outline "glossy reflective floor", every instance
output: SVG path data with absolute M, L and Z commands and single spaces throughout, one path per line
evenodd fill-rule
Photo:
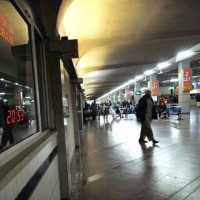
M 91 125 L 87 125 L 83 138 L 84 148 L 83 146 L 82 169 L 83 173 L 81 186 L 77 190 L 74 199 L 89 200 L 143 200 L 157 200 L 168 199 L 172 200 L 179 199 L 195 200 L 200 199 L 200 109 L 192 108 L 190 114 L 182 115 L 182 120 L 177 120 L 178 116 L 172 116 L 168 119 L 159 119 L 152 122 L 152 127 L 154 131 L 155 138 L 161 142 L 157 146 L 153 146 L 152 141 L 145 144 L 139 144 L 138 141 L 140 130 L 140 125 L 136 120 L 135 115 L 130 115 L 126 118 L 114 120 L 109 115 L 108 120 L 104 120 L 103 117 L 95 121 L 93 121 Z

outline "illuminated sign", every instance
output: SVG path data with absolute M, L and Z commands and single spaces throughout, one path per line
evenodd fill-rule
M 169 86 L 168 89 L 170 90 L 174 90 L 174 86 Z
M 191 90 L 192 82 L 192 72 L 190 68 L 186 69 L 183 69 L 183 91 L 185 92 L 189 92 Z
M 10 25 L 5 17 L 5 16 L 0 13 L 0 37 L 2 38 L 12 45 L 14 44 L 14 40 L 13 36 L 14 34 L 14 30 L 12 26 Z
M 6 120 L 7 124 L 13 124 L 17 122 L 22 122 L 24 121 L 24 117 L 25 113 L 23 109 L 16 110 L 14 109 L 11 109 L 7 110 L 7 118 Z
M 156 80 L 152 80 L 152 96 L 158 96 L 158 90 L 159 82 Z

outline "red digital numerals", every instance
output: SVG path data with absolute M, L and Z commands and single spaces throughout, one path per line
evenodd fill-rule
M 17 122 L 21 122 L 24 121 L 24 110 L 22 109 L 17 110 L 11 109 L 12 110 L 8 110 L 7 113 L 8 113 L 7 118 L 7 124 L 13 124 Z

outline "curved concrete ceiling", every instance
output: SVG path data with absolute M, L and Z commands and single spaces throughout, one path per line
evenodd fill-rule
M 95 99 L 99 97 L 138 75 L 144 73 L 144 71 L 156 66 L 157 63 L 165 61 L 173 57 L 179 52 L 192 47 L 200 42 L 200 28 L 199 24 L 200 20 L 200 4 L 195 0 L 108 0 L 74 0 L 68 6 L 64 7 L 66 0 L 63 3 L 62 11 L 65 10 L 62 22 L 59 27 L 61 36 L 68 36 L 69 39 L 78 39 L 79 49 L 79 59 L 74 60 L 74 64 L 79 77 L 82 77 L 84 81 L 83 85 L 87 99 Z

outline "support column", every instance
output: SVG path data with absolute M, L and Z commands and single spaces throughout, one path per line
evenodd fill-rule
M 183 69 L 188 68 L 190 68 L 190 62 L 186 60 L 187 61 L 180 62 L 178 65 L 178 76 L 179 80 L 178 99 L 178 103 L 182 108 L 182 113 L 190 113 L 190 92 L 183 92 Z
M 73 113 L 77 113 L 77 115 L 75 114 L 73 115 L 74 131 L 75 144 L 75 148 L 78 149 L 80 146 L 80 141 L 79 126 L 78 112 L 77 107 L 77 92 L 78 94 L 77 89 L 78 91 L 77 86 L 76 84 L 71 84 L 71 89 L 72 87 L 71 91 L 72 105 L 72 107 Z
M 130 98 L 130 93 L 129 95 L 130 91 L 129 86 L 126 86 L 125 89 L 125 99 L 127 102 Z
M 116 105 L 118 100 L 118 95 L 116 91 L 114 95 L 115 95 L 114 101 Z
M 83 133 L 83 106 L 82 101 L 83 103 L 82 96 L 82 95 L 80 91 L 77 91 L 77 113 L 79 125 L 79 131 L 78 129 L 79 133 L 79 134 Z
M 135 97 L 135 104 L 138 104 L 138 102 L 141 97 L 141 93 L 140 82 L 135 82 L 134 93 L 135 91 L 134 99 Z M 136 94 L 139 92 L 140 92 L 140 94 Z
M 120 89 L 119 92 L 119 96 L 118 100 L 121 104 L 123 100 L 123 89 Z
M 111 100 L 112 106 L 115 101 L 115 95 L 117 94 L 114 93 L 112 94 L 111 95 Z
M 60 187 L 61 195 L 62 199 L 68 199 L 69 197 L 69 192 L 68 171 L 68 162 L 66 154 L 67 150 L 66 147 L 66 143 L 65 141 L 67 140 L 66 135 L 63 119 L 63 112 L 62 91 L 61 75 L 60 68 L 60 56 L 59 52 L 54 51 L 56 52 L 49 52 L 49 69 L 51 80 L 51 87 L 52 97 L 51 97 L 54 110 L 51 110 L 51 115 L 55 116 L 54 119 L 55 128 L 57 129 L 58 133 L 57 139 L 58 145 L 58 157 L 59 167 Z

